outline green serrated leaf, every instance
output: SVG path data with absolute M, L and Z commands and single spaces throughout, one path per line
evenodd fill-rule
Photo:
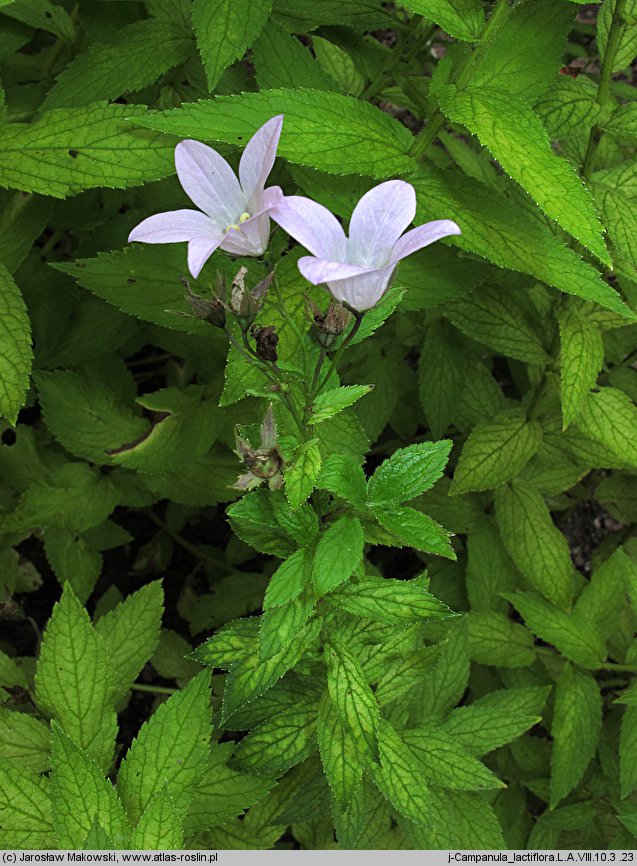
M 43 111 L 65 107 L 75 108 L 104 100 L 114 100 L 125 92 L 138 91 L 154 82 L 170 69 L 187 60 L 191 50 L 192 41 L 188 32 L 169 22 L 155 19 L 134 22 L 121 30 L 113 41 L 95 43 L 66 66 L 54 85 L 49 91 L 42 105 Z
M 489 802 L 487 797 L 472 793 L 431 789 L 429 803 L 431 818 L 430 825 L 426 828 L 412 823 L 406 827 L 406 835 L 415 849 L 430 850 L 462 850 L 471 849 L 501 850 L 507 847 L 499 820 Z
M 0 760 L 9 761 L 28 768 L 38 773 L 47 771 L 49 767 L 50 735 L 49 727 L 33 716 L 4 708 L 0 708 Z
M 107 383 L 89 371 L 58 370 L 54 371 L 38 371 L 34 377 L 47 426 L 59 442 L 73 455 L 98 463 L 110 462 L 107 452 L 129 442 L 145 436 L 149 429 L 148 422 L 137 415 Z
M 535 0 L 530 4 L 522 4 L 517 7 L 501 28 L 497 30 L 488 50 L 472 74 L 471 85 L 478 87 L 496 86 L 532 102 L 557 83 L 556 75 L 562 63 L 567 37 L 573 23 L 574 9 L 561 0 Z M 536 62 L 541 55 L 542 63 Z
M 629 66 L 637 55 L 637 24 L 634 19 L 635 9 L 633 0 L 624 5 L 624 14 L 628 16 L 632 13 L 633 20 L 619 30 L 619 44 L 613 59 L 611 74 L 619 71 Z M 604 57 L 617 4 L 617 0 L 607 0 L 601 6 L 598 18 L 597 35 L 597 42 L 601 56 Z
M 173 146 L 170 139 L 133 128 L 128 118 L 139 120 L 146 110 L 143 106 L 96 104 L 81 108 L 53 109 L 32 123 L 9 123 L 0 129 L 0 186 L 62 198 L 95 187 L 123 188 L 161 178 L 173 172 L 172 156 Z
M 41 29 L 53 34 L 65 42 L 70 44 L 74 41 L 76 33 L 74 24 L 69 14 L 64 8 L 50 0 L 14 0 L 14 2 L 3 4 L 2 14 L 14 19 L 36 29 Z
M 604 350 L 601 334 L 595 324 L 586 318 L 571 306 L 567 306 L 558 316 L 560 335 L 561 395 L 564 430 L 577 417 L 589 390 L 593 388 L 603 364 Z
M 298 508 L 307 500 L 315 486 L 320 472 L 322 460 L 319 439 L 312 439 L 301 445 L 295 450 L 292 463 L 287 465 L 284 472 L 285 488 L 286 497 L 292 509 Z
M 187 834 L 224 824 L 264 797 L 275 784 L 274 778 L 243 774 L 228 767 L 226 762 L 234 744 L 226 743 L 211 747 L 209 762 L 205 772 L 198 785 L 185 821 L 185 830 Z
M 470 42 L 478 41 L 484 22 L 484 12 L 478 0 L 406 0 L 403 5 L 412 12 L 425 18 L 433 21 L 457 39 Z
M 261 775 L 280 775 L 310 756 L 316 748 L 316 706 L 306 707 L 300 705 L 276 715 L 257 727 L 238 744 L 233 761 L 241 771 Z
M 270 0 L 221 0 L 213 5 L 204 0 L 194 0 L 192 7 L 192 19 L 197 41 L 197 45 L 206 73 L 209 92 L 213 91 L 224 69 L 236 60 L 240 59 L 256 38 L 266 22 L 273 6 Z
M 190 385 L 183 389 L 169 387 L 137 399 L 138 403 L 159 419 L 153 426 L 145 428 L 143 434 L 125 442 L 120 441 L 120 446 L 110 452 L 114 461 L 124 467 L 150 473 L 160 472 L 168 468 L 174 471 L 205 455 L 217 437 L 222 417 L 214 400 L 207 394 L 204 386 Z
M 322 624 L 319 619 L 313 619 L 297 633 L 296 640 L 281 652 L 261 663 L 257 646 L 255 641 L 251 651 L 231 664 L 224 691 L 222 720 L 224 724 L 232 714 L 253 701 L 269 689 L 294 667 L 312 645 L 320 632 Z
M 299 88 L 295 89 L 279 89 L 217 98 L 183 106 L 168 112 L 156 113 L 146 118 L 134 118 L 141 124 L 160 131 L 207 141 L 220 141 L 236 145 L 246 141 L 259 127 L 274 115 L 285 114 L 285 120 L 278 150 L 280 156 L 294 163 L 310 166 L 336 174 L 363 173 L 381 179 L 408 171 L 414 167 L 413 159 L 407 155 L 413 137 L 405 127 L 373 106 L 346 95 Z M 329 141 L 324 134 L 325 127 L 330 127 Z
M 260 624 L 259 633 L 259 648 L 260 658 L 264 661 L 284 651 L 296 638 L 300 629 L 305 626 L 314 609 L 315 601 L 309 592 L 304 593 L 280 606 L 270 608 L 263 613 Z
M 14 512 L 5 517 L 3 529 L 9 532 L 26 532 L 32 529 L 53 527 L 76 532 L 86 531 L 104 522 L 113 511 L 118 502 L 117 490 L 109 479 L 83 463 L 65 463 L 61 467 L 50 472 L 46 480 L 39 481 L 27 488 L 21 497 Z
M 637 467 L 637 408 L 628 395 L 617 389 L 605 386 L 598 391 L 589 393 L 576 420 L 576 426 L 583 433 L 610 451 L 615 459 L 619 458 L 623 464 Z
M 420 586 L 411 581 L 407 581 L 385 578 L 365 577 L 349 583 L 329 595 L 329 602 L 357 616 L 371 619 L 377 622 L 400 625 L 423 619 L 439 619 L 454 616 L 453 611 Z
M 90 546 L 85 537 L 66 529 L 48 528 L 44 537 L 46 557 L 61 585 L 68 581 L 80 601 L 85 603 L 89 597 L 101 573 L 103 562 L 101 554 Z
M 111 782 L 105 778 L 97 764 L 54 724 L 52 728 L 51 781 L 50 790 L 53 818 L 59 848 L 77 849 L 81 847 L 96 820 L 117 847 L 125 846 L 130 830 L 123 809 Z
M 519 298 L 509 290 L 495 286 L 483 285 L 467 297 L 449 304 L 445 308 L 445 314 L 455 327 L 474 340 L 484 344 L 498 353 L 532 364 L 546 364 L 549 358 L 543 345 L 543 336 L 537 320 L 532 316 L 525 298 Z
M 318 595 L 324 595 L 344 583 L 355 571 L 362 559 L 364 542 L 364 533 L 360 522 L 354 515 L 346 514 L 334 521 L 321 536 L 315 550 L 312 574 L 312 581 Z
M 425 514 L 412 508 L 405 507 L 401 508 L 375 507 L 374 515 L 384 529 L 389 531 L 400 543 L 428 553 L 432 553 L 453 560 L 456 556 L 449 539 L 451 534 Z
M 96 632 L 102 638 L 108 654 L 113 678 L 113 701 L 116 705 L 124 696 L 145 664 L 151 657 L 159 641 L 161 620 L 163 612 L 163 591 L 161 581 L 153 581 L 129 596 L 99 620 L 96 625 Z
M 463 249 L 477 254 L 503 267 L 529 274 L 565 292 L 595 302 L 628 318 L 634 317 L 615 290 L 602 280 L 600 273 L 554 236 L 550 228 L 516 203 L 502 196 L 491 194 L 485 197 L 483 184 L 453 172 L 422 166 L 412 180 L 416 189 L 418 204 L 417 221 L 455 217 L 462 230 L 462 235 L 454 238 L 453 243 Z
M 87 613 L 67 584 L 60 600 L 56 604 L 44 634 L 36 671 L 35 696 L 38 706 L 59 723 L 63 732 L 104 769 L 110 766 L 117 726 L 111 698 L 113 685 L 105 645 L 93 627 Z
M 2 353 L 0 357 L 0 414 L 12 424 L 16 422 L 18 412 L 24 403 L 28 387 L 33 355 L 31 345 L 31 329 L 26 307 L 19 288 L 4 265 L 0 262 L 0 294 L 2 298 L 2 315 L 0 319 L 0 341 L 2 345 Z
M 263 606 L 265 610 L 289 603 L 299 596 L 311 579 L 312 554 L 309 548 L 301 548 L 285 560 L 270 578 L 266 591 Z
M 360 463 L 353 455 L 341 454 L 331 454 L 323 462 L 320 475 L 317 483 L 317 487 L 328 491 L 358 508 L 362 508 L 366 502 L 367 481 Z
M 540 714 L 548 696 L 549 688 L 528 687 L 494 691 L 467 705 L 455 708 L 441 726 L 449 734 L 472 754 L 481 756 L 514 740 L 540 721 Z
M 421 404 L 430 428 L 435 438 L 444 434 L 455 413 L 457 406 L 457 394 L 462 392 L 466 374 L 466 356 L 462 346 L 458 346 L 458 333 L 442 318 L 434 321 L 427 331 L 420 355 L 419 372 L 419 395 Z
M 211 730 L 209 672 L 205 671 L 196 676 L 186 687 L 162 704 L 142 727 L 122 762 L 118 776 L 117 789 L 131 822 L 138 822 L 155 796 L 166 786 L 178 811 L 185 811 L 190 803 L 197 785 L 205 770 Z
M 408 501 L 430 489 L 442 475 L 447 462 L 452 445 L 450 439 L 437 442 L 426 442 L 413 445 L 398 450 L 378 467 L 368 482 L 368 500 L 371 508 Z
M 609 266 L 610 258 L 602 238 L 603 228 L 598 218 L 590 195 L 570 164 L 553 152 L 548 136 L 540 121 L 527 104 L 519 98 L 491 87 L 472 88 L 461 92 L 451 85 L 447 85 L 439 91 L 438 96 L 442 109 L 453 121 L 466 126 L 497 159 L 504 170 L 528 192 L 544 212 L 575 237 L 601 261 Z
M 179 809 L 170 792 L 168 785 L 164 785 L 159 792 L 154 795 L 142 814 L 130 837 L 130 848 L 144 850 L 182 850 L 184 842 L 182 826 L 183 820 L 183 809 Z
M 325 693 L 320 705 L 317 722 L 317 734 L 319 750 L 325 775 L 332 791 L 339 804 L 344 807 L 350 803 L 361 783 L 363 769 L 356 746 L 354 736 L 342 723 L 328 693 Z
M 557 683 L 554 712 L 551 731 L 553 739 L 553 746 L 551 756 L 551 804 L 552 808 L 571 792 L 581 779 L 597 748 L 600 733 L 602 708 L 599 687 L 591 675 L 568 664 L 562 670 Z
M 329 696 L 341 722 L 352 736 L 361 755 L 375 759 L 378 754 L 378 745 L 377 740 L 380 717 L 378 705 L 358 660 L 342 644 L 332 642 L 325 647 L 325 656 L 328 669 L 328 686 Z
M 252 54 L 257 82 L 260 90 L 283 87 L 287 88 L 298 87 L 325 90 L 333 90 L 333 84 L 324 73 L 310 52 L 300 40 L 270 19 L 253 45 Z
M 0 844 L 4 850 L 19 849 L 54 849 L 56 844 L 51 814 L 51 806 L 48 790 L 48 778 L 41 776 L 30 769 L 7 761 L 0 774 Z
M 312 413 L 308 421 L 309 425 L 317 424 L 332 417 L 352 405 L 371 390 L 373 386 L 367 385 L 351 385 L 347 386 L 342 386 L 322 393 L 315 400 L 312 409 Z
M 486 767 L 468 752 L 447 733 L 433 727 L 415 728 L 402 732 L 401 739 L 408 746 L 429 784 L 446 789 L 471 791 L 475 790 L 504 788 L 504 784 Z
M 550 512 L 541 495 L 535 491 L 516 485 L 499 487 L 495 496 L 497 522 L 504 545 L 514 562 L 530 583 L 548 599 L 565 608 L 569 606 L 573 590 L 573 568 L 566 539 L 553 523 Z
M 543 640 L 553 645 L 567 658 L 583 667 L 594 670 L 602 666 L 607 654 L 604 643 L 593 621 L 576 609 L 569 613 L 550 604 L 534 593 L 517 592 L 507 597 L 521 614 L 530 630 Z
M 604 639 L 610 638 L 616 630 L 617 623 L 626 604 L 626 591 L 630 584 L 629 578 L 632 561 L 623 548 L 619 548 L 602 564 L 595 567 L 592 575 L 577 601 L 575 610 L 594 622 Z
M 429 790 L 424 769 L 420 764 L 412 749 L 387 721 L 381 720 L 378 732 L 378 745 L 380 766 L 372 766 L 372 777 L 379 789 L 398 813 L 406 817 L 417 825 L 428 826 L 431 820 Z
M 450 495 L 495 488 L 516 476 L 536 452 L 540 445 L 542 437 L 542 429 L 537 422 L 527 420 L 524 414 L 516 412 L 501 413 L 491 421 L 477 425 L 468 437 L 458 461 L 450 491 Z
M 492 611 L 472 611 L 468 616 L 470 651 L 472 660 L 480 664 L 492 665 L 497 667 L 510 668 L 526 667 L 534 663 L 536 657 L 533 637 L 527 629 L 511 620 L 503 614 Z
M 621 796 L 625 798 L 629 796 L 637 786 L 637 763 L 636 759 L 637 753 L 637 707 L 629 706 L 624 711 L 621 724 L 619 751 Z

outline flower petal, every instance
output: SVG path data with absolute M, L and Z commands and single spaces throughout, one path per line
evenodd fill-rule
M 344 302 L 352 308 L 361 312 L 370 309 L 375 306 L 387 289 L 395 266 L 390 265 L 383 268 L 375 269 L 348 278 L 335 281 L 330 281 L 327 285 L 332 295 L 338 300 Z
M 305 278 L 314 285 L 318 285 L 333 280 L 340 280 L 361 275 L 376 271 L 376 269 L 358 265 L 354 265 L 321 258 L 311 257 L 301 257 L 298 262 L 298 266 L 301 273 Z
M 271 209 L 271 216 L 283 229 L 313 254 L 322 258 L 334 260 L 345 259 L 347 241 L 342 227 L 334 215 L 326 208 L 316 202 L 301 196 L 285 196 L 279 205 Z
M 199 211 L 187 209 L 173 211 L 157 214 L 145 219 L 131 231 L 128 238 L 129 242 L 137 241 L 151 244 L 180 242 L 187 241 L 194 237 L 217 237 L 218 231 L 213 222 L 204 214 Z
M 263 190 L 268 176 L 272 169 L 275 159 L 283 121 L 283 115 L 278 115 L 269 120 L 255 133 L 247 144 L 242 154 L 239 166 L 239 176 L 242 188 L 248 200 L 252 199 L 255 193 Z
M 393 180 L 381 184 L 368 191 L 359 201 L 351 217 L 349 229 L 348 260 L 375 266 L 385 265 L 389 260 L 391 250 L 402 233 L 413 220 L 416 212 L 416 197 L 414 187 L 405 181 Z
M 267 213 L 262 213 L 229 230 L 220 246 L 225 251 L 231 255 L 257 257 L 264 253 L 268 245 L 270 221 Z
M 408 232 L 398 240 L 393 249 L 391 256 L 391 262 L 395 263 L 409 255 L 443 238 L 448 236 L 461 234 L 461 230 L 456 223 L 450 220 L 437 220 L 417 227 Z
M 200 237 L 191 239 L 188 244 L 188 268 L 194 279 L 198 277 L 205 263 L 220 245 L 223 239 L 223 234 L 215 239 Z
M 235 222 L 246 207 L 246 199 L 235 173 L 225 159 L 213 149 L 202 143 L 192 140 L 179 142 L 175 150 L 175 163 L 179 180 L 183 188 L 192 201 L 222 227 Z

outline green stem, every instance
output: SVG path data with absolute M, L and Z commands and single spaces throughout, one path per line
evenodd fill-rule
M 149 685 L 138 683 L 133 683 L 131 689 L 136 691 L 156 694 L 171 695 L 176 694 L 181 690 L 177 688 L 158 685 Z
M 511 13 L 513 8 L 511 0 L 496 0 L 496 4 L 491 15 L 486 23 L 479 43 L 460 68 L 458 76 L 454 83 L 458 91 L 464 90 L 470 80 L 474 70 L 481 60 L 497 32 L 507 20 Z M 425 127 L 415 139 L 411 149 L 411 155 L 416 158 L 422 158 L 437 136 L 445 122 L 444 116 L 440 110 L 436 110 Z
M 626 0 L 616 0 L 612 21 L 604 54 L 596 100 L 602 114 L 608 100 L 613 74 L 613 68 L 626 21 L 624 17 L 626 6 Z M 601 125 L 597 123 L 592 128 L 590 132 L 587 149 L 582 169 L 582 177 L 588 179 L 594 167 L 596 157 L 603 132 Z
M 316 393 L 320 393 L 336 369 L 344 352 L 351 342 L 358 331 L 360 327 L 364 313 L 356 312 L 354 324 L 349 332 L 342 342 L 335 354 L 331 362 L 329 369 L 319 386 Z
M 318 358 L 311 385 L 309 392 L 309 397 L 308 402 L 310 405 L 310 409 L 316 395 L 320 373 L 327 353 L 325 348 L 321 348 L 319 358 Z
M 181 535 L 171 528 L 152 512 L 148 511 L 146 515 L 152 522 L 176 543 L 200 561 L 208 564 L 228 574 L 234 574 L 235 570 L 222 561 L 214 557 L 203 551 L 198 547 L 185 539 Z
M 633 673 L 637 673 L 637 663 L 633 664 L 622 664 L 608 663 L 608 662 L 602 665 L 602 669 L 606 670 L 621 671 Z

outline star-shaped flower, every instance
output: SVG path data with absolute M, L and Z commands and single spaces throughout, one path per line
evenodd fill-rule
M 284 115 L 277 115 L 264 124 L 248 142 L 241 157 L 238 178 L 226 160 L 213 149 L 202 143 L 192 140 L 181 141 L 175 148 L 175 162 L 178 178 L 185 192 L 200 210 L 184 209 L 157 214 L 144 220 L 130 232 L 128 240 L 149 243 L 165 243 L 188 242 L 188 266 L 193 278 L 198 276 L 207 260 L 217 248 L 238 256 L 260 256 L 267 248 L 270 228 L 269 211 L 282 198 L 281 187 L 264 188 L 274 163 Z
M 325 283 L 334 297 L 358 312 L 374 307 L 386 290 L 397 263 L 410 254 L 444 237 L 462 233 L 456 223 L 450 220 L 438 220 L 417 227 L 402 235 L 416 214 L 416 195 L 412 185 L 399 179 L 382 183 L 368 191 L 357 204 L 350 221 L 348 238 L 334 215 L 320 204 L 302 196 L 286 196 L 271 210 L 271 216 L 280 226 L 314 255 L 300 258 L 298 265 L 303 276 L 314 285 Z

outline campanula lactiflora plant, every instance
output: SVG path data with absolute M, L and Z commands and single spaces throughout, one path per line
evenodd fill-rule
M 637 13 L 633 0 L 407 0 L 390 4 L 374 0 L 123 0 L 117 3 L 14 0 L 0 5 L 0 514 L 0 848 L 13 849 L 319 849 L 406 850 L 547 849 L 607 851 L 624 864 L 637 844 L 637 141 L 634 90 Z

